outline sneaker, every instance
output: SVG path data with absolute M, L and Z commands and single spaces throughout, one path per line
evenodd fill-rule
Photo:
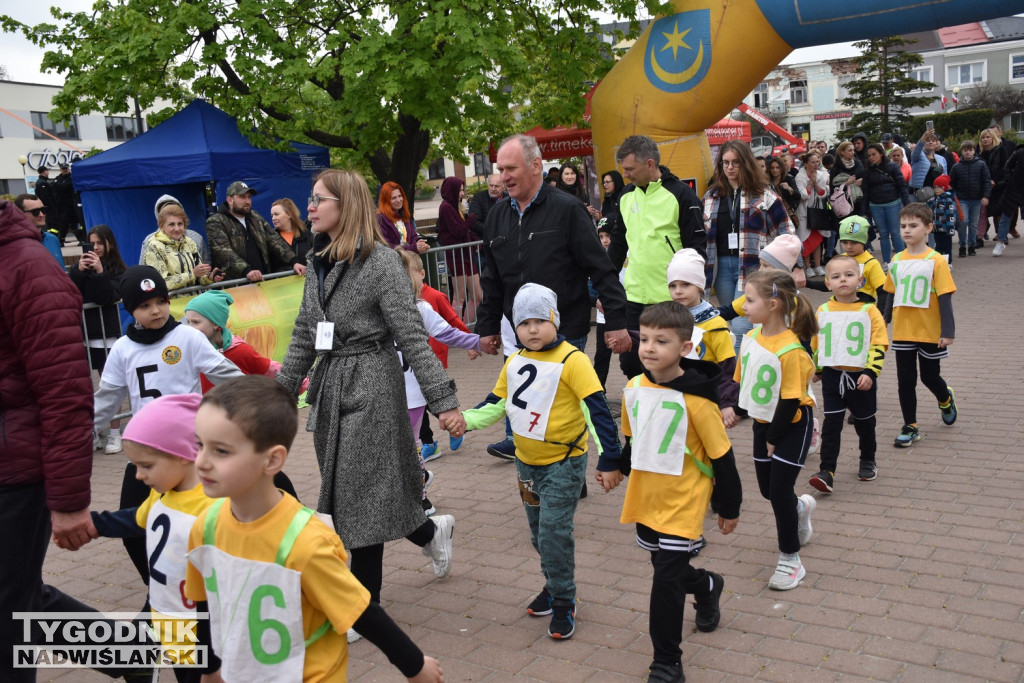
M 860 481 L 873 481 L 877 476 L 877 468 L 874 462 L 861 461 L 859 469 L 858 476 Z
M 824 493 L 833 493 L 834 477 L 832 472 L 822 470 L 810 478 L 809 483 L 813 488 Z
M 103 450 L 105 447 L 105 439 L 102 433 L 94 431 L 94 435 L 93 446 L 95 451 Z
M 552 597 L 545 586 L 542 590 L 527 607 L 527 613 L 532 616 L 546 616 L 552 614 Z
M 812 455 L 818 452 L 821 440 L 820 437 L 820 426 L 817 418 L 813 418 L 812 436 L 808 450 L 808 455 Z
M 958 256 L 962 258 L 967 256 L 967 248 L 963 246 L 959 248 Z
M 515 459 L 515 446 L 511 437 L 507 437 L 502 441 L 488 445 L 486 450 L 488 454 L 498 458 L 511 461 Z
M 579 497 L 580 500 L 587 498 L 588 494 L 588 490 L 586 481 L 584 481 L 581 490 Z
M 850 413 L 847 418 L 847 424 L 854 425 L 855 423 L 855 417 Z
M 115 454 L 122 451 L 122 434 L 117 430 L 111 430 L 107 437 L 104 449 L 105 454 Z
M 973 246 L 968 248 L 968 256 L 972 256 L 976 255 L 976 247 L 973 247 Z
M 425 463 L 438 458 L 443 454 L 437 441 L 430 443 L 424 443 L 421 448 L 421 454 L 423 462 Z
M 825 276 L 826 272 L 824 266 L 819 265 L 816 270 L 818 276 Z
M 804 494 L 798 497 L 803 504 L 802 508 L 798 513 L 798 536 L 801 546 L 806 545 L 812 539 L 813 531 L 811 521 L 811 516 L 816 508 L 816 500 L 811 494 Z
M 720 620 L 720 598 L 724 588 L 724 578 L 719 574 L 712 572 L 707 572 L 712 581 L 712 591 L 705 595 L 695 595 L 695 608 L 696 612 L 695 621 L 697 629 L 703 632 L 713 632 L 717 627 Z
M 436 513 L 436 508 L 432 504 L 428 497 L 423 497 L 421 501 L 423 509 L 425 515 L 429 517 Z
M 918 428 L 910 425 L 904 425 L 901 430 L 900 434 L 895 439 L 894 446 L 904 448 L 910 447 L 914 443 L 920 441 L 922 437 Z
M 951 387 L 946 386 L 950 396 L 950 402 L 948 407 L 944 408 L 940 407 L 941 415 L 943 423 L 948 426 L 954 424 L 957 418 L 958 414 L 954 393 Z
M 453 541 L 455 522 L 454 517 L 450 515 L 441 515 L 433 519 L 436 528 L 433 539 L 423 548 L 423 555 L 432 559 L 434 573 L 436 577 L 441 578 L 447 575 L 450 570 L 453 547 Z
M 424 488 L 429 487 L 432 483 L 434 479 L 434 476 L 431 470 L 423 469 L 423 482 Z
M 790 559 L 780 555 L 775 571 L 769 581 L 769 588 L 775 590 L 790 590 L 797 587 L 801 581 L 806 575 L 806 571 L 798 556 Z
M 985 238 L 979 236 L 976 240 L 975 244 L 975 248 L 983 248 L 985 245 Z
M 1016 239 L 1017 239 L 1021 238 L 1019 233 L 1015 227 L 1011 228 L 1010 227 L 1009 234 L 1010 236 Z
M 669 664 L 661 662 L 653 662 L 650 666 L 647 679 L 648 683 L 682 683 L 685 679 L 682 672 L 682 668 L 681 664 Z
M 1001 256 L 1006 249 L 1007 245 L 1000 241 L 996 241 L 991 254 L 995 257 Z
M 457 451 L 461 446 L 464 440 L 464 436 L 456 437 L 449 435 L 449 447 L 452 452 Z
M 575 630 L 575 623 L 576 605 L 574 600 L 570 599 L 552 599 L 552 614 L 548 630 L 549 637 L 560 640 L 571 638 Z
M 347 642 L 350 644 L 362 639 L 362 636 L 358 632 L 353 629 L 349 629 L 347 632 Z

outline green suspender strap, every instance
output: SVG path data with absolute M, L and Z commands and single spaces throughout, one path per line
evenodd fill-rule
M 689 455 L 692 461 L 700 472 L 710 478 L 714 480 L 714 474 L 712 466 L 703 462 L 696 457 L 688 447 L 684 445 L 685 453 Z M 640 384 L 641 376 L 637 376 L 631 380 L 627 385 L 629 387 L 640 388 Z
M 282 539 L 275 557 L 275 563 L 283 567 L 301 531 L 313 516 L 313 510 L 303 507 L 295 515 L 289 525 Z M 203 539 L 206 545 L 215 545 L 215 535 L 217 519 L 225 498 L 220 498 L 213 503 L 208 510 L 204 523 Z M 305 642 L 306 649 L 323 637 L 331 627 L 329 619 L 311 635 Z
M 803 345 L 798 342 L 794 342 L 778 350 L 775 354 L 780 360 L 782 356 L 791 351 L 799 348 L 804 349 Z M 757 327 L 750 332 L 751 338 L 755 339 L 760 335 L 761 328 Z

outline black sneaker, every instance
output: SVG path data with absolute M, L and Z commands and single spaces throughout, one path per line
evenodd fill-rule
M 552 597 L 545 586 L 542 590 L 527 607 L 527 611 L 529 615 L 537 617 L 550 615 L 552 612 Z
M 433 472 L 427 469 L 423 469 L 423 482 L 424 488 L 428 487 L 432 484 L 434 477 Z
M 668 664 L 660 662 L 653 662 L 650 666 L 647 679 L 648 683 L 683 683 L 685 680 L 682 670 L 681 664 Z
M 582 485 L 580 494 L 578 499 L 584 499 L 588 497 L 588 490 L 586 481 L 584 481 Z
M 833 491 L 834 477 L 832 472 L 822 470 L 810 478 L 809 483 L 815 489 L 824 493 L 832 493 Z
M 486 451 L 489 455 L 506 460 L 515 460 L 515 446 L 512 438 L 506 438 L 503 441 L 487 445 Z
M 894 439 L 894 446 L 904 448 L 911 447 L 915 443 L 921 440 L 922 436 L 918 428 L 910 425 L 904 425 L 901 430 L 900 434 Z
M 424 513 L 428 517 L 436 513 L 436 508 L 432 504 L 429 498 L 424 497 L 422 500 L 422 505 Z
M 976 248 L 974 247 L 969 247 L 968 250 L 968 256 L 972 256 L 976 255 Z
M 696 611 L 695 622 L 697 629 L 703 632 L 713 632 L 717 627 L 720 620 L 720 599 L 724 586 L 724 578 L 719 574 L 712 572 L 707 572 L 712 582 L 712 589 L 710 593 L 703 595 L 695 595 L 695 607 Z
M 874 462 L 861 461 L 859 469 L 858 476 L 860 481 L 873 481 L 877 476 L 877 468 Z
M 549 637 L 560 640 L 571 638 L 575 631 L 575 618 L 576 608 L 575 601 L 571 599 L 552 599 L 552 615 L 548 630 Z
M 967 248 L 965 247 L 960 247 L 959 250 L 958 256 L 962 258 L 967 256 Z
M 983 248 L 985 243 L 985 240 L 981 237 L 979 236 L 976 240 L 975 244 L 975 248 Z

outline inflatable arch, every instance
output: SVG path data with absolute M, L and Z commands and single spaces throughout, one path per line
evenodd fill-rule
M 656 19 L 596 88 L 591 103 L 591 121 L 595 158 L 599 172 L 616 167 L 615 152 L 624 138 L 634 134 L 648 135 L 658 143 L 663 163 L 680 178 L 694 178 L 700 195 L 712 170 L 712 158 L 704 130 L 712 126 L 736 106 L 778 63 L 796 48 L 935 29 L 1024 11 L 1024 0 L 749 0 L 674 0 L 675 14 Z

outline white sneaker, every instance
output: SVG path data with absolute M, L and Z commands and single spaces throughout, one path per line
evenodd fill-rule
M 122 437 L 120 431 L 116 430 L 111 430 L 107 437 L 104 452 L 107 454 L 115 454 L 122 451 Z
M 818 452 L 820 445 L 820 426 L 818 418 L 813 418 L 812 435 L 808 450 L 808 455 L 812 455 Z
M 105 440 L 102 432 L 94 432 L 94 436 L 93 445 L 95 451 L 103 450 L 105 447 Z
M 992 255 L 995 257 L 1001 256 L 1006 248 L 1006 244 L 997 240 L 992 251 Z
M 434 536 L 430 543 L 422 548 L 423 555 L 432 559 L 434 573 L 436 577 L 442 578 L 449 574 L 452 556 L 455 521 L 453 515 L 441 515 L 431 518 L 436 527 Z
M 347 632 L 347 642 L 352 643 L 356 642 L 362 639 L 362 637 L 358 632 L 353 629 L 349 629 Z
M 797 587 L 806 575 L 806 571 L 801 562 L 798 556 L 793 559 L 788 559 L 780 555 L 775 571 L 769 581 L 769 588 L 775 590 L 790 590 Z
M 798 512 L 798 536 L 801 546 L 806 545 L 811 540 L 813 532 L 811 521 L 811 517 L 816 507 L 816 500 L 811 494 L 804 494 L 798 497 L 803 504 L 802 510 Z
M 826 275 L 826 271 L 824 267 L 819 265 L 816 270 L 817 274 L 820 276 L 824 276 Z

